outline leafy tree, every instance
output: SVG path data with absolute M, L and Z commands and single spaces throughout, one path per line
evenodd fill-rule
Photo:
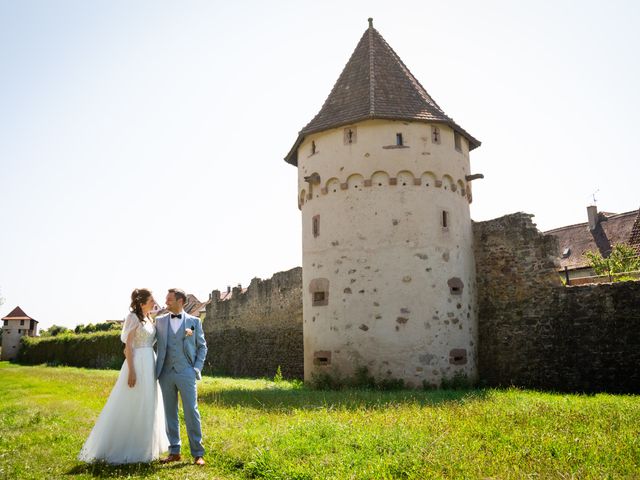
M 90 333 L 103 331 L 107 331 L 119 329 L 122 327 L 118 323 L 108 322 L 100 322 L 102 323 L 90 324 L 87 325 L 81 324 L 75 327 L 74 331 L 76 334 L 85 333 Z
M 41 336 L 45 337 L 49 336 L 53 337 L 58 335 L 71 332 L 71 330 L 63 326 L 53 325 L 50 328 L 41 332 Z
M 598 252 L 589 251 L 584 254 L 593 270 L 598 275 L 608 275 L 612 281 L 612 275 L 622 273 L 640 270 L 640 258 L 637 254 L 634 248 L 625 244 L 621 243 L 613 246 L 612 250 L 609 256 L 605 258 Z

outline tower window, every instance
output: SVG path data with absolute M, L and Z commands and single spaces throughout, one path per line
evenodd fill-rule
M 347 145 L 351 144 L 356 143 L 357 137 L 357 131 L 355 127 L 349 127 L 344 129 L 344 144 Z
M 320 215 L 316 215 L 312 217 L 312 231 L 314 238 L 319 236 L 320 230 Z
M 310 281 L 309 292 L 311 294 L 312 306 L 324 306 L 328 305 L 329 289 L 329 280 L 325 278 L 317 278 Z
M 320 292 L 314 292 L 313 295 L 313 304 L 314 306 L 319 305 L 323 305 L 325 304 L 326 296 L 326 292 L 318 291 Z
M 24 325 L 24 320 L 20 320 L 20 324 L 21 326 Z
M 449 224 L 449 214 L 447 211 L 443 210 L 442 213 L 442 227 L 444 228 L 448 228 Z
M 461 135 L 456 132 L 454 132 L 454 139 L 455 149 L 460 152 L 462 151 L 461 140 Z
M 440 129 L 436 126 L 432 126 L 432 143 L 436 144 L 440 144 L 441 142 Z
M 331 363 L 331 356 L 332 352 L 330 351 L 317 351 L 315 352 L 314 353 L 314 359 L 313 361 L 314 365 L 323 366 L 330 365 Z
M 397 133 L 396 136 L 396 145 L 398 146 L 402 146 L 404 145 L 403 141 L 403 137 L 402 133 Z
M 450 293 L 453 295 L 461 295 L 463 291 L 464 285 L 461 279 L 457 277 L 452 277 L 447 282 L 450 289 Z
M 316 153 L 316 146 L 315 141 L 312 141 L 311 144 L 311 153 L 312 155 Z

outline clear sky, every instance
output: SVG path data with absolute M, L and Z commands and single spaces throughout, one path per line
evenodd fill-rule
M 541 0 L 534 2 L 496 1 L 260 1 L 0 0 L 0 291 L 6 302 L 0 308 L 2 317 L 18 304 L 45 328 L 54 323 L 68 326 L 124 317 L 132 288 L 151 287 L 162 304 L 167 287 L 179 286 L 205 300 L 212 291 L 301 265 L 300 213 L 296 202 L 296 168 L 282 161 L 302 127 L 317 113 L 367 26 L 368 18 L 445 112 L 484 144 L 471 153 L 472 172 L 486 175 L 474 183 L 473 219 L 483 220 L 518 211 L 530 212 L 541 230 L 586 221 L 586 209 L 595 191 L 599 210 L 622 213 L 640 207 L 637 183 L 640 173 L 637 151 L 640 104 L 640 3 L 632 0 L 593 1 Z

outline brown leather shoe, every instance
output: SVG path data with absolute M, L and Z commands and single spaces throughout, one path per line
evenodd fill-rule
M 181 455 L 179 454 L 170 454 L 165 458 L 160 460 L 161 465 L 162 464 L 165 464 L 173 462 L 176 462 L 181 460 Z
M 194 458 L 194 464 L 200 466 L 204 466 L 205 464 L 204 458 L 200 456 Z

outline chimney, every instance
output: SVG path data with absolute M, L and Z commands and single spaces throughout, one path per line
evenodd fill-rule
M 588 219 L 589 227 L 590 231 L 594 231 L 598 225 L 599 221 L 599 217 L 596 205 L 592 205 L 587 207 Z

